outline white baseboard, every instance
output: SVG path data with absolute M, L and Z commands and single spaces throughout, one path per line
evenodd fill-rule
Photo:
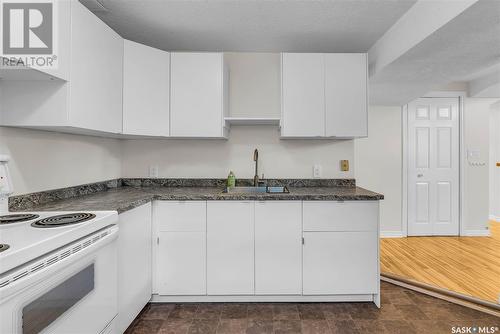
M 485 229 L 483 230 L 468 230 L 463 232 L 462 236 L 475 237 L 486 237 L 490 236 L 490 231 L 489 229 Z
M 500 216 L 490 215 L 489 216 L 489 220 L 495 221 L 496 222 L 500 222 Z
M 378 298 L 378 294 L 362 294 L 340 295 L 224 295 L 210 296 L 206 295 L 196 296 L 169 296 L 157 295 L 153 294 L 150 301 L 152 302 L 165 303 L 182 303 L 193 302 L 197 303 L 212 302 L 361 302 L 374 301 Z
M 403 238 L 404 236 L 402 231 L 381 231 L 380 233 L 380 237 L 383 238 Z

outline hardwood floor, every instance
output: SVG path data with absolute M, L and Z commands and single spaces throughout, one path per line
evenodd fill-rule
M 471 328 L 476 326 L 492 328 L 500 327 L 500 318 L 457 305 L 387 283 L 381 282 L 382 306 L 380 310 L 372 303 L 232 303 L 148 304 L 127 331 L 127 334 L 330 334 L 397 334 L 401 333 L 408 334 L 428 333 L 435 334 L 450 334 L 453 327 Z
M 381 239 L 381 272 L 400 276 L 491 302 L 499 303 L 500 285 L 500 222 L 490 222 L 491 237 L 417 237 L 385 239 Z

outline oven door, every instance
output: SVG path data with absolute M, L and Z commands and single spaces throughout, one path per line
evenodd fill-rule
M 45 256 L 22 268 L 13 270 L 8 276 L 3 276 L 0 280 L 0 333 L 26 334 L 43 333 L 67 333 L 98 334 L 113 327 L 113 320 L 117 313 L 117 257 L 116 242 L 118 227 L 113 225 Z

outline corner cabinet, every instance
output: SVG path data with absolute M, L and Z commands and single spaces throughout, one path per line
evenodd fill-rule
M 131 135 L 152 136 L 160 136 L 165 137 L 169 136 L 170 80 L 170 53 L 137 43 L 126 40 L 124 42 L 123 85 L 123 134 Z
M 226 138 L 227 134 L 224 118 L 227 114 L 228 106 L 228 71 L 225 65 L 223 53 L 209 53 L 175 52 L 171 54 L 170 73 L 170 137 Z
M 281 137 L 286 138 L 354 138 L 367 136 L 367 101 L 368 97 L 367 84 L 367 54 L 354 54 L 350 53 L 342 54 L 283 53 L 281 56 L 282 100 Z
M 52 80 L 2 80 L 1 85 L 3 91 L 1 125 L 34 128 L 64 132 L 85 133 L 106 133 L 119 134 L 122 130 L 122 86 L 123 64 L 123 39 L 79 2 L 74 0 L 60 3 L 59 14 L 61 26 L 59 26 L 60 36 L 59 45 L 61 57 L 67 57 L 59 60 L 60 66 L 67 70 L 57 71 L 60 77 Z

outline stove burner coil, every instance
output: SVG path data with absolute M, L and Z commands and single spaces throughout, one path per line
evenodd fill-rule
M 39 228 L 45 228 L 58 227 L 81 223 L 87 221 L 96 217 L 96 214 L 86 213 L 71 213 L 69 214 L 65 214 L 54 216 L 48 217 L 37 221 L 31 224 L 31 226 Z

